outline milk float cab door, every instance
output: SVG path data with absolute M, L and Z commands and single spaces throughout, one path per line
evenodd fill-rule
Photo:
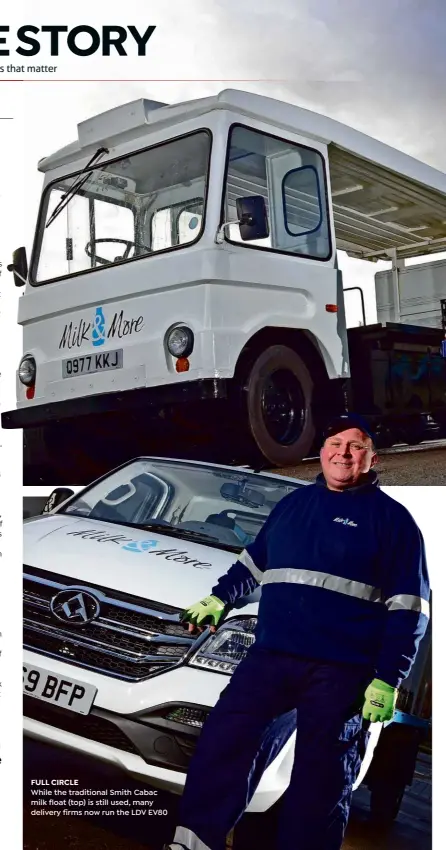
M 330 236 L 330 219 L 327 188 L 328 182 L 324 158 L 319 150 L 306 145 L 280 138 L 247 126 L 235 125 L 230 130 L 228 157 L 226 191 L 226 220 L 237 220 L 235 200 L 243 195 L 255 194 L 264 197 L 267 209 L 270 231 L 269 236 L 249 244 L 315 260 L 326 261 L 332 258 L 332 244 Z M 236 242 L 241 239 L 238 224 L 229 225 L 229 239 Z

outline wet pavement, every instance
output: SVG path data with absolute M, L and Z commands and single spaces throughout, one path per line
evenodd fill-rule
M 163 843 L 171 838 L 176 821 L 178 798 L 160 791 L 157 800 L 158 810 L 167 811 L 166 815 L 151 818 L 149 822 L 136 818 L 98 816 L 93 823 L 85 814 L 74 816 L 47 817 L 31 815 L 37 808 L 31 804 L 30 778 L 79 777 L 81 784 L 89 788 L 149 788 L 100 763 L 86 760 L 61 749 L 54 748 L 26 739 L 24 753 L 24 850 L 116 850 L 161 850 Z M 397 819 L 389 831 L 374 827 L 369 820 L 369 792 L 362 787 L 355 793 L 350 821 L 342 850 L 431 850 L 431 801 L 430 762 L 426 756 L 419 766 L 419 776 L 407 790 Z M 249 815 L 244 818 L 235 832 L 233 850 L 274 850 L 272 824 L 262 816 L 256 821 L 257 816 Z

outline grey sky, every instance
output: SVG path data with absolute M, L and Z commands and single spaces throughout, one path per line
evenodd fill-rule
M 142 15 L 140 6 L 130 0 L 130 17 L 146 25 L 149 20 L 158 24 L 146 58 L 134 62 L 129 75 L 126 60 L 115 60 L 124 77 L 179 78 L 177 83 L 134 83 L 128 86 L 100 84 L 83 88 L 83 107 L 87 115 L 106 107 L 95 105 L 104 100 L 112 105 L 142 94 L 171 101 L 199 96 L 222 87 L 218 84 L 180 82 L 186 79 L 223 79 L 280 80 L 284 82 L 233 83 L 237 87 L 243 87 L 295 102 L 336 117 L 434 164 L 446 167 L 446 146 L 443 141 L 446 118 L 446 0 L 270 0 L 191 0 L 186 4 L 179 0 L 168 3 L 154 0 Z M 49 85 L 68 101 L 73 86 Z M 99 76 L 109 77 L 110 60 L 102 59 Z M 71 139 L 80 116 L 72 112 Z M 77 60 L 77 67 L 86 68 L 86 60 Z M 36 89 L 30 86 L 30 98 Z
M 436 165 L 446 168 L 446 146 L 444 142 L 446 103 L 446 4 L 444 0 L 325 0 L 282 0 L 275 2 L 248 0 L 240 1 L 206 3 L 213 10 L 219 34 L 218 56 L 228 52 L 224 66 L 228 72 L 269 79 L 286 79 L 282 85 L 266 84 L 268 90 L 278 89 L 281 96 L 336 117 Z

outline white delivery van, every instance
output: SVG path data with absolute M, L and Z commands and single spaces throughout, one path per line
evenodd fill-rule
M 191 635 L 179 621 L 183 609 L 209 593 L 219 576 L 227 571 L 247 543 L 253 539 L 278 501 L 305 482 L 210 464 L 141 457 L 116 470 L 76 494 L 45 515 L 24 521 L 24 730 L 28 736 L 107 762 L 138 778 L 175 793 L 181 793 L 195 743 L 209 711 L 253 641 L 260 590 L 238 601 L 214 634 Z M 261 812 L 271 808 L 288 786 L 293 758 L 296 719 L 294 711 L 276 720 L 267 730 L 251 781 L 249 811 Z M 363 781 L 383 724 L 374 724 L 357 785 Z

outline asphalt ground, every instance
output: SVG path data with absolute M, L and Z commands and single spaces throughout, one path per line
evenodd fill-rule
M 405 446 L 396 446 L 391 449 L 382 450 L 378 452 L 378 462 L 375 469 L 383 486 L 411 485 L 425 486 L 430 485 L 435 486 L 446 485 L 446 440 L 422 443 L 418 446 L 411 447 Z M 311 459 L 302 462 L 294 467 L 271 470 L 269 471 L 306 480 L 314 480 L 320 469 L 318 459 Z
M 24 839 L 23 850 L 117 850 L 160 850 L 164 842 L 171 839 L 176 821 L 178 797 L 159 791 L 157 799 L 158 810 L 167 810 L 167 815 L 148 819 L 135 817 L 109 817 L 101 814 L 93 820 L 85 815 L 52 817 L 31 815 L 37 808 L 31 804 L 30 780 L 34 778 L 79 777 L 80 786 L 96 789 L 124 788 L 134 789 L 151 788 L 128 778 L 121 773 L 104 765 L 71 754 L 66 751 L 26 739 L 24 751 Z M 368 790 L 362 787 L 355 793 L 349 825 L 342 850 L 431 850 L 431 793 L 429 760 L 425 758 L 419 767 L 419 777 L 406 792 L 398 818 L 388 831 L 375 827 L 369 821 Z M 243 818 L 234 834 L 233 850 L 274 850 L 273 823 L 262 816 L 248 815 Z M 296 837 L 296 850 L 305 850 L 304 844 L 298 843 L 298 831 Z

